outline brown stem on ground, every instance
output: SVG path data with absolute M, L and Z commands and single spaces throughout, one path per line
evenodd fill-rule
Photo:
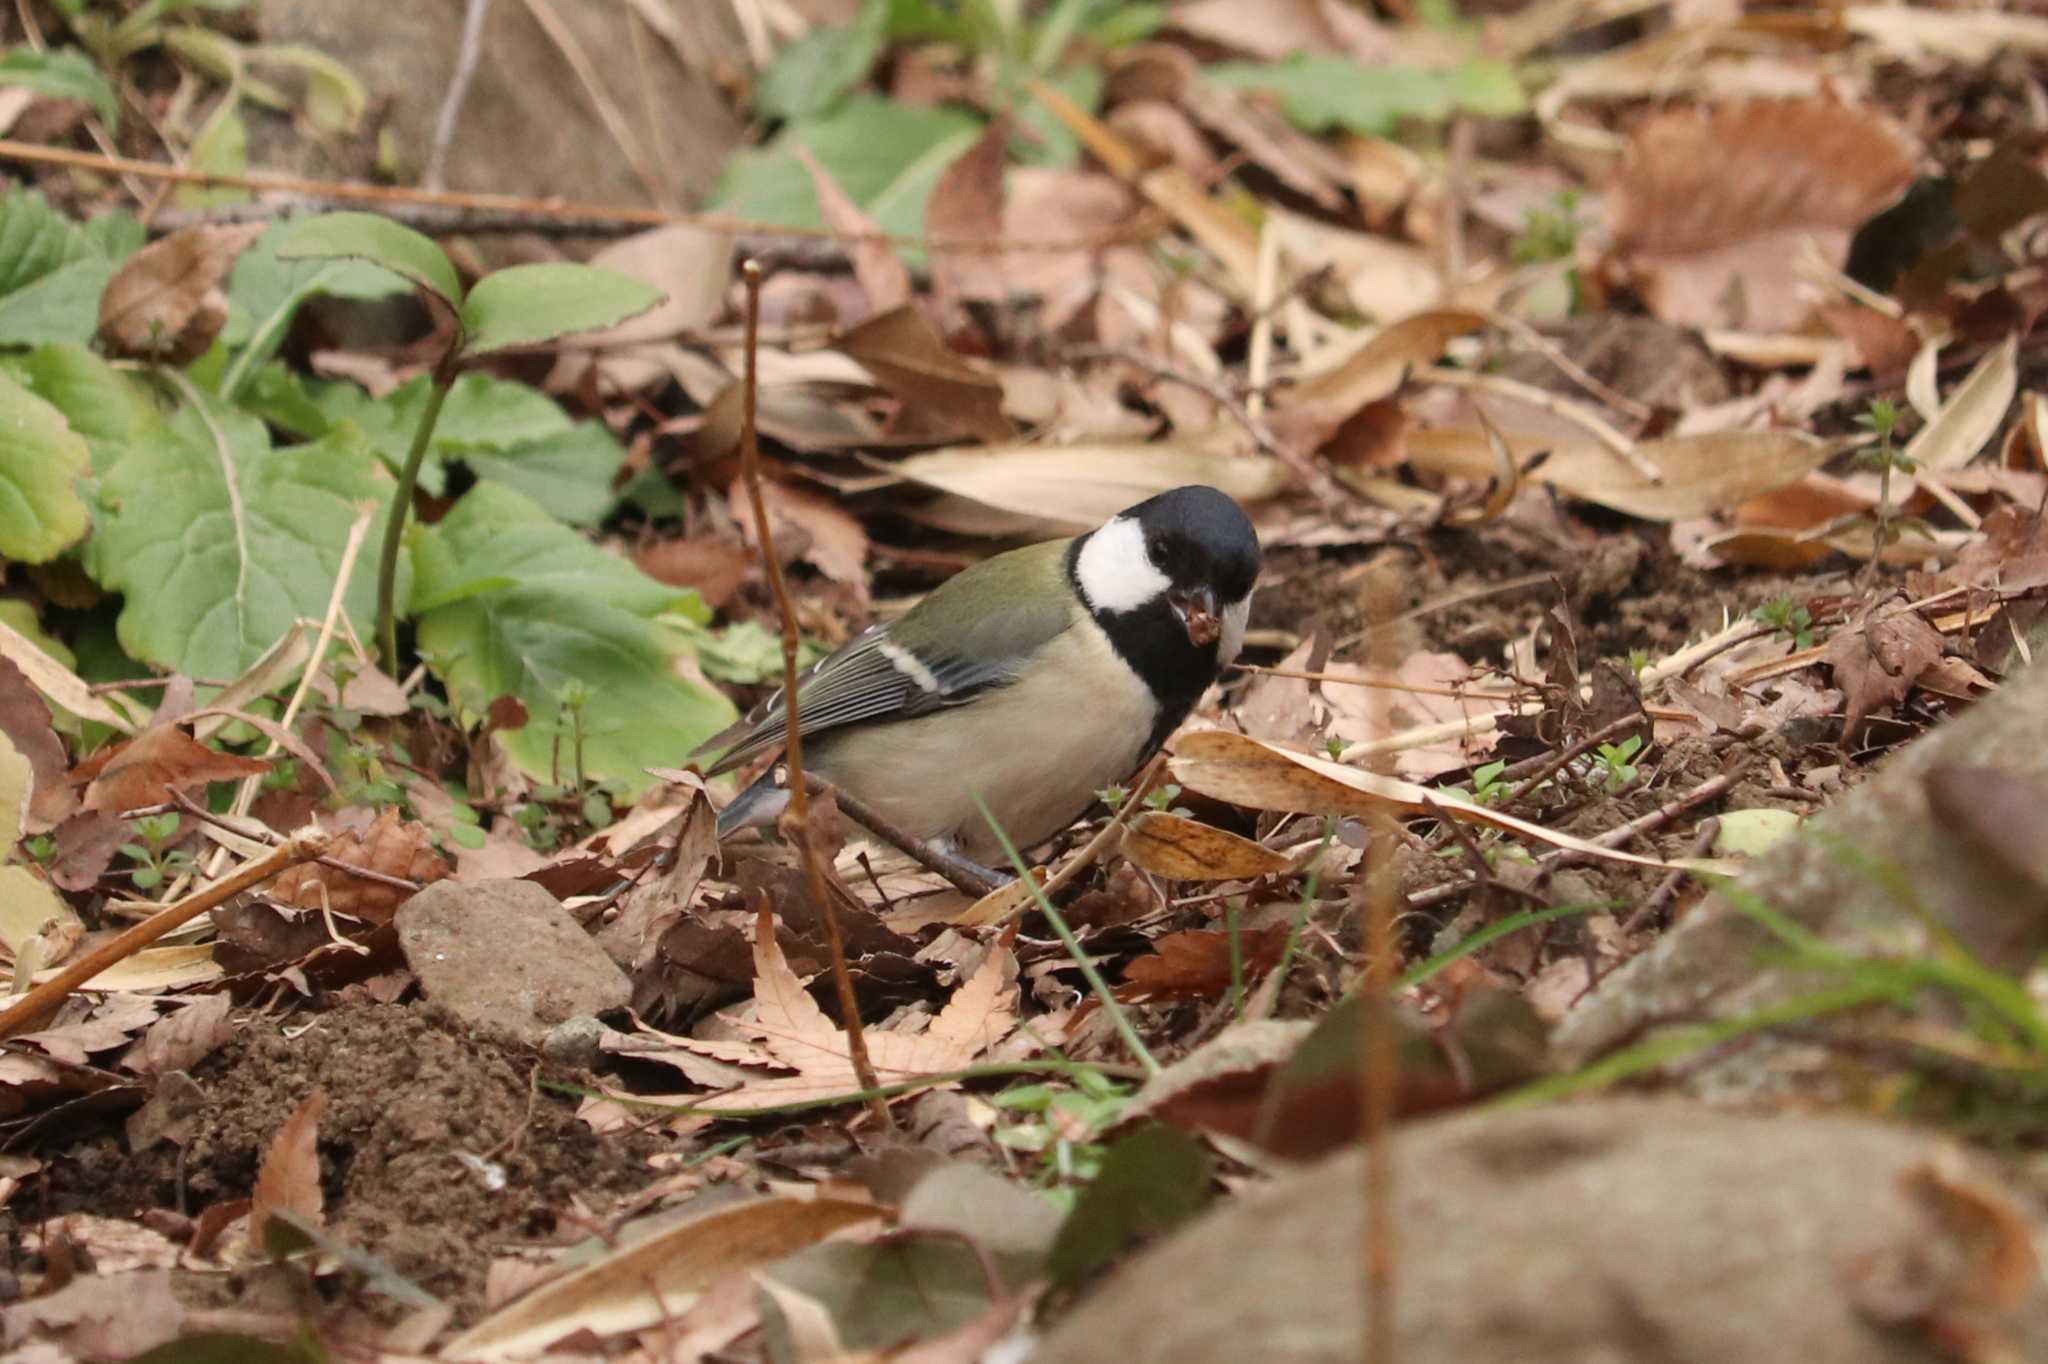
M 1366 961 L 1360 992 L 1360 1120 L 1366 1151 L 1362 1256 L 1365 1364 L 1393 1364 L 1395 1353 L 1396 1246 L 1393 1227 L 1395 1190 L 1391 1137 L 1400 1080 L 1393 1001 L 1397 962 L 1396 918 L 1399 898 L 1398 828 L 1392 812 L 1382 805 L 1368 820 L 1370 831 L 1363 879 L 1354 889 L 1354 904 L 1363 912 Z M 1366 581 L 1367 620 L 1389 621 L 1400 608 L 1400 595 L 1390 573 L 1381 571 Z M 1394 631 L 1383 629 L 1368 632 L 1368 667 L 1386 677 L 1395 674 L 1401 661 Z M 1375 732 L 1392 732 L 1391 694 L 1377 689 L 1368 694 Z M 1391 755 L 1376 755 L 1372 764 L 1383 774 L 1391 774 Z
M 800 636 L 795 612 L 774 546 L 773 533 L 761 487 L 756 412 L 758 388 L 758 332 L 763 271 L 758 262 L 749 259 L 741 270 L 746 289 L 746 330 L 741 443 L 742 474 L 757 527 L 759 553 L 781 620 L 785 749 L 790 804 L 785 819 L 800 852 L 813 900 L 818 904 L 827 933 L 833 978 L 848 1042 L 850 1062 L 859 1086 L 868 1092 L 880 1089 L 868 1054 L 856 996 L 846 958 L 837 904 L 828 892 L 825 871 L 813 837 L 809 783 L 804 774 L 799 706 L 798 663 Z M 885 1131 L 894 1129 L 885 1099 L 870 1098 L 869 1107 Z
M 137 924 L 63 969 L 59 974 L 29 991 L 0 1014 L 0 1040 L 31 1031 L 49 1018 L 68 995 L 98 975 L 205 912 L 295 866 L 322 857 L 330 846 L 331 834 L 310 825 L 296 833 L 271 852 Z

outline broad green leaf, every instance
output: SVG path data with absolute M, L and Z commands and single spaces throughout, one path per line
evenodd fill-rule
M 1048 1269 L 1054 1283 L 1071 1287 L 1091 1271 L 1126 1252 L 1139 1237 L 1157 1236 L 1195 1215 L 1210 1200 L 1211 1160 L 1198 1139 L 1163 1124 L 1151 1123 L 1119 1139 L 1109 1151 L 1096 1178 L 1088 1185 L 1062 1228 L 1050 1254 Z
M 61 411 L 9 377 L 0 377 L 0 556 L 28 563 L 45 563 L 82 538 L 91 525 L 90 511 L 76 486 L 78 478 L 89 470 L 90 458 L 86 440 L 71 428 Z
M 603 550 L 559 521 L 537 501 L 514 490 L 486 482 L 471 490 L 441 522 L 416 536 L 410 614 L 423 615 L 446 603 L 474 595 L 478 580 L 501 580 L 571 598 L 604 603 L 643 618 L 676 608 L 701 615 L 701 602 L 694 591 L 669 587 L 649 577 L 627 560 Z
M 228 284 L 229 319 L 221 334 L 222 342 L 241 351 L 223 385 L 224 395 L 234 398 L 249 376 L 274 354 L 302 303 L 319 294 L 355 299 L 376 299 L 410 291 L 409 280 L 369 261 L 350 259 L 282 259 L 276 251 L 289 227 L 272 227 L 237 259 Z
M 42 51 L 19 46 L 0 55 L 0 87 L 22 87 L 53 98 L 72 100 L 89 105 L 102 121 L 113 127 L 118 123 L 119 105 L 112 85 L 84 52 L 71 47 Z
M 6 359 L 3 369 L 32 392 L 55 407 L 93 450 L 96 462 L 104 464 L 112 452 L 105 450 L 140 435 L 161 420 L 149 388 L 138 376 L 118 370 L 94 352 L 78 345 L 52 344 Z
M 453 309 L 461 306 L 463 296 L 457 271 L 441 248 L 426 236 L 380 215 L 358 212 L 340 212 L 303 219 L 287 225 L 273 249 L 281 260 L 354 259 L 369 261 L 410 280 L 441 298 Z
M 0 299 L 0 345 L 21 346 L 57 343 L 85 344 L 96 336 L 99 300 L 118 268 L 116 262 L 94 256 L 76 260 Z
M 9 295 L 67 265 L 102 255 L 73 223 L 51 208 L 40 192 L 15 189 L 0 197 L 0 295 Z M 88 333 L 96 321 L 97 296 L 94 298 L 94 317 L 87 322 Z
M 889 19 L 890 0 L 867 0 L 850 24 L 817 28 L 782 50 L 762 73 L 753 93 L 754 112 L 765 118 L 791 120 L 819 115 L 828 111 L 864 79 L 881 52 Z
M 147 230 L 141 222 L 129 213 L 117 210 L 104 213 L 85 222 L 80 229 L 86 241 L 101 255 L 115 261 L 121 261 L 147 244 Z
M 597 267 L 565 263 L 513 266 L 493 272 L 477 283 L 462 306 L 463 354 L 470 357 L 537 344 L 615 324 L 652 308 L 665 299 L 663 292 L 625 275 Z
M 1445 72 L 1446 87 L 1457 106 L 1464 111 L 1482 116 L 1513 117 L 1527 112 L 1529 106 L 1527 93 L 1521 81 L 1510 66 L 1496 58 L 1484 57 L 1472 59 Z
M 584 776 L 617 780 L 634 796 L 651 784 L 643 767 L 678 761 L 737 714 L 724 696 L 676 676 L 674 641 L 646 617 L 672 604 L 703 609 L 695 594 L 664 587 L 557 522 L 540 505 L 508 489 L 482 483 L 439 523 L 415 532 L 417 636 L 419 646 L 463 712 L 480 716 L 498 696 L 518 696 L 532 718 L 524 729 L 498 732 L 499 740 L 522 769 L 539 778 L 570 777 L 573 745 L 559 699 L 572 682 L 586 688 L 590 698 L 581 711 Z
M 611 482 L 627 456 L 624 448 L 599 422 L 582 422 L 560 433 L 496 448 L 455 446 L 444 450 L 444 458 L 461 459 L 479 478 L 507 485 L 543 503 L 559 519 L 572 525 L 589 526 L 603 520 L 618 500 Z
M 214 112 L 201 127 L 194 139 L 186 162 L 190 169 L 225 175 L 244 175 L 248 169 L 248 133 L 237 92 L 231 87 Z M 175 201 L 183 208 L 196 210 L 246 202 L 252 197 L 251 192 L 242 188 L 188 184 L 179 187 L 174 194 Z
M 1390 132 L 1402 118 L 1441 120 L 1458 106 L 1480 113 L 1502 112 L 1513 96 L 1511 112 L 1520 110 L 1519 88 L 1510 72 L 1496 62 L 1475 61 L 1448 72 L 1401 66 L 1367 66 L 1346 57 L 1298 53 L 1278 63 L 1226 62 L 1203 67 L 1203 78 L 1226 88 L 1267 92 L 1278 98 L 1288 118 L 1306 131 L 1321 132 L 1337 129 L 1373 136 Z
M 983 124 L 973 116 L 954 109 L 900 104 L 870 94 L 853 95 L 829 116 L 795 121 L 765 147 L 736 155 L 725 168 L 715 209 L 736 217 L 810 228 L 823 227 L 812 178 L 793 150 L 800 143 L 832 177 L 835 182 L 887 232 L 913 236 L 921 232 L 925 202 L 943 169 L 975 142 Z
M 118 626 L 122 647 L 137 659 L 204 679 L 239 676 L 299 618 L 320 619 L 333 588 L 349 528 L 363 503 L 379 508 L 367 544 L 376 546 L 392 482 L 358 434 L 343 430 L 317 443 L 273 450 L 261 421 L 206 398 L 131 443 L 100 484 L 102 516 L 86 565 L 101 584 L 126 595 Z M 372 629 L 375 589 L 374 553 L 361 554 L 344 603 L 350 619 L 364 636 Z

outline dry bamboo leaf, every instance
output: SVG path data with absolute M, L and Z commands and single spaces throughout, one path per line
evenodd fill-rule
M 1328 815 L 1366 815 L 1391 809 L 1405 813 L 1432 813 L 1504 829 L 1554 846 L 1606 860 L 1653 867 L 1683 865 L 1619 851 L 1518 819 L 1459 796 L 1305 755 L 1226 731 L 1206 730 L 1181 736 L 1168 770 L 1186 789 L 1245 808 Z
M 1832 446 L 1796 431 L 1775 430 L 1714 432 L 1637 443 L 1640 462 L 1661 472 L 1663 481 L 1654 485 L 1631 465 L 1603 447 L 1591 443 L 1557 448 L 1522 437 L 1510 442 L 1519 463 L 1548 448 L 1550 458 L 1524 475 L 1526 480 L 1549 484 L 1562 492 L 1649 520 L 1675 520 L 1714 514 L 1801 479 L 1833 454 Z M 1411 465 L 1419 470 L 1483 480 L 1498 474 L 1498 458 L 1481 431 L 1411 429 L 1407 437 Z
M 1989 10 L 1949 11 L 1876 5 L 1847 7 L 1835 16 L 1850 32 L 1869 38 L 1882 47 L 1913 60 L 1933 56 L 1972 66 L 1987 64 L 2002 51 L 2048 52 L 2048 20 L 2038 15 Z
M 586 1331 L 602 1337 L 653 1327 L 688 1309 L 697 1296 L 727 1274 L 776 1261 L 848 1228 L 883 1219 L 888 1213 L 874 1205 L 843 1200 L 775 1197 L 725 1204 L 619 1248 L 587 1267 L 546 1284 L 462 1333 L 443 1348 L 442 1358 L 464 1361 L 495 1361 L 532 1356 L 574 1331 Z
M 1466 309 L 1444 308 L 1415 313 L 1379 330 L 1368 343 L 1332 368 L 1306 378 L 1286 394 L 1286 406 L 1324 406 L 1350 412 L 1395 392 L 1409 369 L 1438 360 L 1449 342 L 1486 326 L 1486 315 Z
M 1161 811 L 1145 811 L 1132 820 L 1122 835 L 1122 853 L 1147 872 L 1177 880 L 1244 880 L 1284 872 L 1292 865 L 1290 859 L 1253 841 L 1203 823 Z
M 121 734 L 132 734 L 138 726 L 133 718 L 117 710 L 91 690 L 90 686 L 27 637 L 0 621 L 0 654 L 15 664 L 50 701 L 77 716 L 104 724 Z
M 1957 468 L 1972 461 L 1997 432 L 2017 389 L 2017 334 L 2013 334 L 1983 357 L 1906 449 L 1905 454 L 1923 468 L 1938 471 Z
M 314 1090 L 293 1110 L 272 1138 L 259 1167 L 251 1197 L 250 1226 L 253 1238 L 260 1243 L 267 1221 L 274 1212 L 289 1212 L 317 1225 L 322 1222 L 323 1203 L 317 1147 L 318 1123 L 329 1101 L 324 1091 Z
M 1276 495 L 1286 484 L 1287 471 L 1274 461 L 1213 454 L 1161 444 L 1093 443 L 1068 446 L 959 447 L 915 456 L 887 466 L 904 477 L 996 509 L 1080 529 L 1092 529 L 1130 505 L 1171 488 L 1193 483 L 1209 484 L 1246 503 Z

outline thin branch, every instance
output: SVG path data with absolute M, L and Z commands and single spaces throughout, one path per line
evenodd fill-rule
M 874 1091 L 878 1084 L 867 1049 L 857 998 L 848 968 L 836 901 L 828 893 L 824 868 L 813 835 L 809 784 L 804 775 L 797 660 L 801 643 L 795 611 L 774 545 L 772 526 L 762 491 L 756 417 L 758 386 L 758 330 L 763 272 L 758 262 L 749 260 L 742 269 L 746 292 L 746 339 L 741 434 L 742 473 L 757 528 L 759 553 L 781 619 L 782 635 L 785 748 L 790 804 L 785 819 L 799 850 L 811 891 L 826 928 L 834 981 L 855 1078 L 864 1091 Z M 885 1099 L 870 1099 L 870 1108 L 885 1131 L 894 1130 Z
M 31 989 L 0 1014 L 0 1039 L 11 1038 L 42 1025 L 74 990 L 205 912 L 295 866 L 324 855 L 332 842 L 330 833 L 310 825 L 291 836 L 275 850 L 137 924 L 62 969 L 57 975 Z
M 459 38 L 456 62 L 439 111 L 428 160 L 421 176 L 422 187 L 434 190 L 444 189 L 446 163 L 462 110 L 471 89 L 481 50 L 483 32 L 493 0 L 465 0 L 465 11 Z

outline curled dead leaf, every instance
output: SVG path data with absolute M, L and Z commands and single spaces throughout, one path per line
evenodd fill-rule
M 1260 876 L 1281 874 L 1291 866 L 1290 859 L 1253 841 L 1197 821 L 1161 811 L 1142 812 L 1126 826 L 1121 843 L 1124 855 L 1146 871 L 1177 880 L 1247 880 Z
M 329 854 L 332 860 L 419 885 L 443 879 L 451 873 L 450 865 L 433 849 L 430 832 L 419 822 L 401 820 L 397 807 L 385 807 L 366 831 L 338 836 Z M 378 924 L 388 922 L 398 907 L 415 892 L 411 888 L 362 877 L 340 867 L 310 861 L 288 871 L 274 882 L 267 895 L 274 903 L 328 910 Z
M 99 336 L 115 353 L 177 365 L 187 364 L 207 350 L 227 320 L 227 300 L 221 287 L 240 252 L 267 229 L 267 223 L 192 227 L 178 230 L 136 252 L 118 269 L 100 298 Z

